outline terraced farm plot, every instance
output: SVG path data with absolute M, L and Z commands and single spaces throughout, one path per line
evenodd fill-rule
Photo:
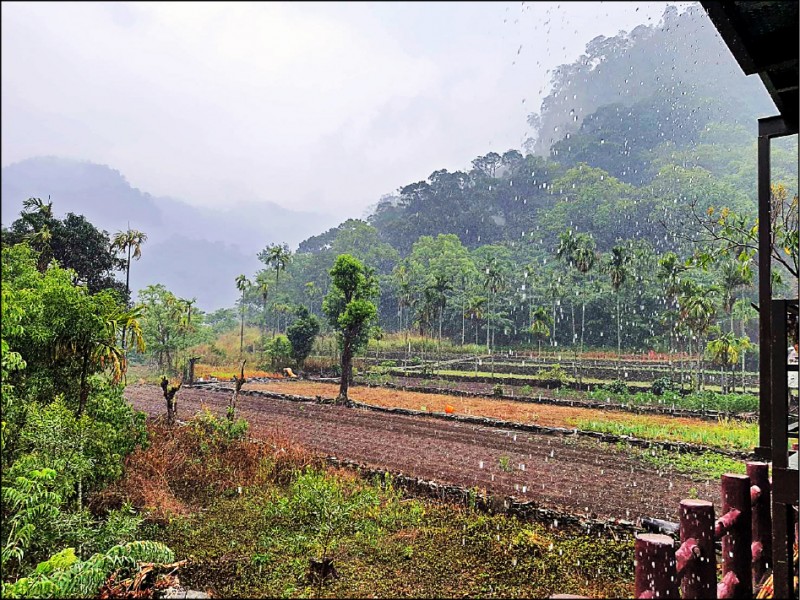
M 614 445 L 584 439 L 527 433 L 428 418 L 378 413 L 373 411 L 312 403 L 302 403 L 247 396 L 239 399 L 239 414 L 250 421 L 253 437 L 276 431 L 322 453 L 425 479 L 482 489 L 495 495 L 535 501 L 544 507 L 571 514 L 593 516 L 597 518 L 633 520 L 648 516 L 676 521 L 679 501 L 696 493 L 701 498 L 719 502 L 717 481 L 700 482 L 664 467 L 645 464 Z M 224 416 L 230 395 L 224 392 L 189 388 L 181 390 L 178 397 L 180 418 L 188 418 L 204 406 L 219 416 Z M 129 386 L 124 393 L 136 408 L 155 416 L 165 412 L 161 390 L 155 386 Z M 289 390 L 299 394 L 301 384 Z
M 530 403 L 499 399 L 465 397 L 405 391 L 386 388 L 358 386 L 350 389 L 349 396 L 353 400 L 378 406 L 444 412 L 449 405 L 455 414 L 489 417 L 508 421 L 554 427 L 575 428 L 632 435 L 646 439 L 680 441 L 740 450 L 750 450 L 757 442 L 757 425 L 732 421 L 719 424 L 699 419 L 658 415 L 635 415 L 625 412 Z M 247 383 L 245 389 L 272 391 L 281 393 L 332 398 L 338 394 L 338 384 L 301 381 L 278 381 L 266 383 Z

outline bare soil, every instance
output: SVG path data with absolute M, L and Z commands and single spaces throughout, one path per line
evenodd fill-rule
M 238 413 L 250 422 L 252 437 L 277 432 L 322 453 L 429 480 L 485 490 L 491 494 L 535 501 L 542 507 L 591 518 L 636 520 L 645 516 L 677 521 L 679 500 L 690 497 L 693 487 L 699 498 L 720 503 L 717 481 L 697 482 L 686 476 L 649 465 L 611 444 L 569 437 L 557 437 L 412 416 L 386 414 L 340 406 L 239 396 Z M 218 417 L 225 415 L 230 393 L 189 388 L 178 393 L 178 419 L 188 419 L 205 406 Z M 126 389 L 126 396 L 136 408 L 155 416 L 165 414 L 165 404 L 160 388 L 148 385 L 133 385 Z M 357 393 L 371 391 L 361 387 L 353 395 L 354 399 L 369 401 Z M 301 393 L 293 382 L 289 391 Z M 450 399 L 438 397 L 443 403 Z

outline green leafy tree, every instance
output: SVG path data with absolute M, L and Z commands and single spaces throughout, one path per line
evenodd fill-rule
M 287 329 L 287 336 L 291 344 L 291 355 L 300 370 L 302 370 L 305 361 L 311 352 L 315 338 L 319 334 L 320 326 L 319 320 L 302 305 L 296 309 L 295 314 L 297 318 Z
M 377 315 L 377 308 L 373 300 L 378 294 L 377 282 L 372 271 L 355 258 L 347 254 L 339 256 L 330 272 L 332 287 L 324 301 L 323 308 L 332 327 L 339 333 L 341 350 L 341 382 L 337 401 L 348 402 L 347 392 L 352 376 L 352 360 L 355 352 L 367 342 L 370 329 Z
M 178 356 L 180 351 L 186 349 L 194 340 L 192 336 L 196 331 L 200 320 L 199 315 L 190 323 L 187 319 L 188 301 L 176 296 L 163 285 L 150 285 L 139 291 L 138 296 L 142 304 L 142 331 L 149 355 L 154 361 L 161 372 L 178 373 Z

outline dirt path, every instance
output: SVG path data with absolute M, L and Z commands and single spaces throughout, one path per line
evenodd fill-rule
M 677 521 L 678 501 L 690 496 L 690 488 L 696 488 L 700 498 L 719 502 L 716 482 L 698 483 L 683 475 L 662 472 L 624 454 L 612 446 L 595 441 L 524 433 L 441 420 L 377 413 L 372 411 L 311 403 L 300 403 L 246 396 L 239 399 L 239 414 L 249 420 L 255 437 L 276 431 L 323 453 L 426 479 L 484 489 L 493 494 L 538 502 L 543 507 L 578 515 L 631 520 L 647 516 Z M 204 406 L 219 416 L 223 416 L 230 396 L 226 393 L 197 389 L 184 389 L 179 392 L 179 418 L 188 418 Z M 165 412 L 163 396 L 157 386 L 136 386 L 126 388 L 126 396 L 136 408 L 157 416 Z

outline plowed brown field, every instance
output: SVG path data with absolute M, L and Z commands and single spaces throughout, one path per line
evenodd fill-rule
M 592 440 L 517 432 L 429 418 L 387 414 L 361 409 L 312 403 L 303 403 L 246 396 L 239 399 L 239 414 L 249 420 L 253 437 L 278 432 L 322 453 L 426 479 L 483 489 L 493 494 L 538 502 L 540 506 L 577 515 L 633 520 L 647 516 L 677 521 L 678 501 L 690 496 L 690 489 L 695 487 L 700 498 L 719 502 L 717 482 L 698 483 L 683 475 L 659 471 L 611 445 Z M 179 418 L 186 419 L 205 406 L 220 417 L 225 414 L 229 393 L 189 388 L 178 393 Z M 126 395 L 136 408 L 158 416 L 166 411 L 159 387 L 136 385 L 126 388 Z M 301 394 L 301 383 L 289 383 L 283 391 Z M 388 390 L 360 388 L 358 392 L 392 393 Z M 353 399 L 374 402 L 370 397 L 358 395 L 354 389 Z M 551 406 L 519 407 L 537 412 Z M 442 402 L 454 402 L 455 398 L 432 396 Z

